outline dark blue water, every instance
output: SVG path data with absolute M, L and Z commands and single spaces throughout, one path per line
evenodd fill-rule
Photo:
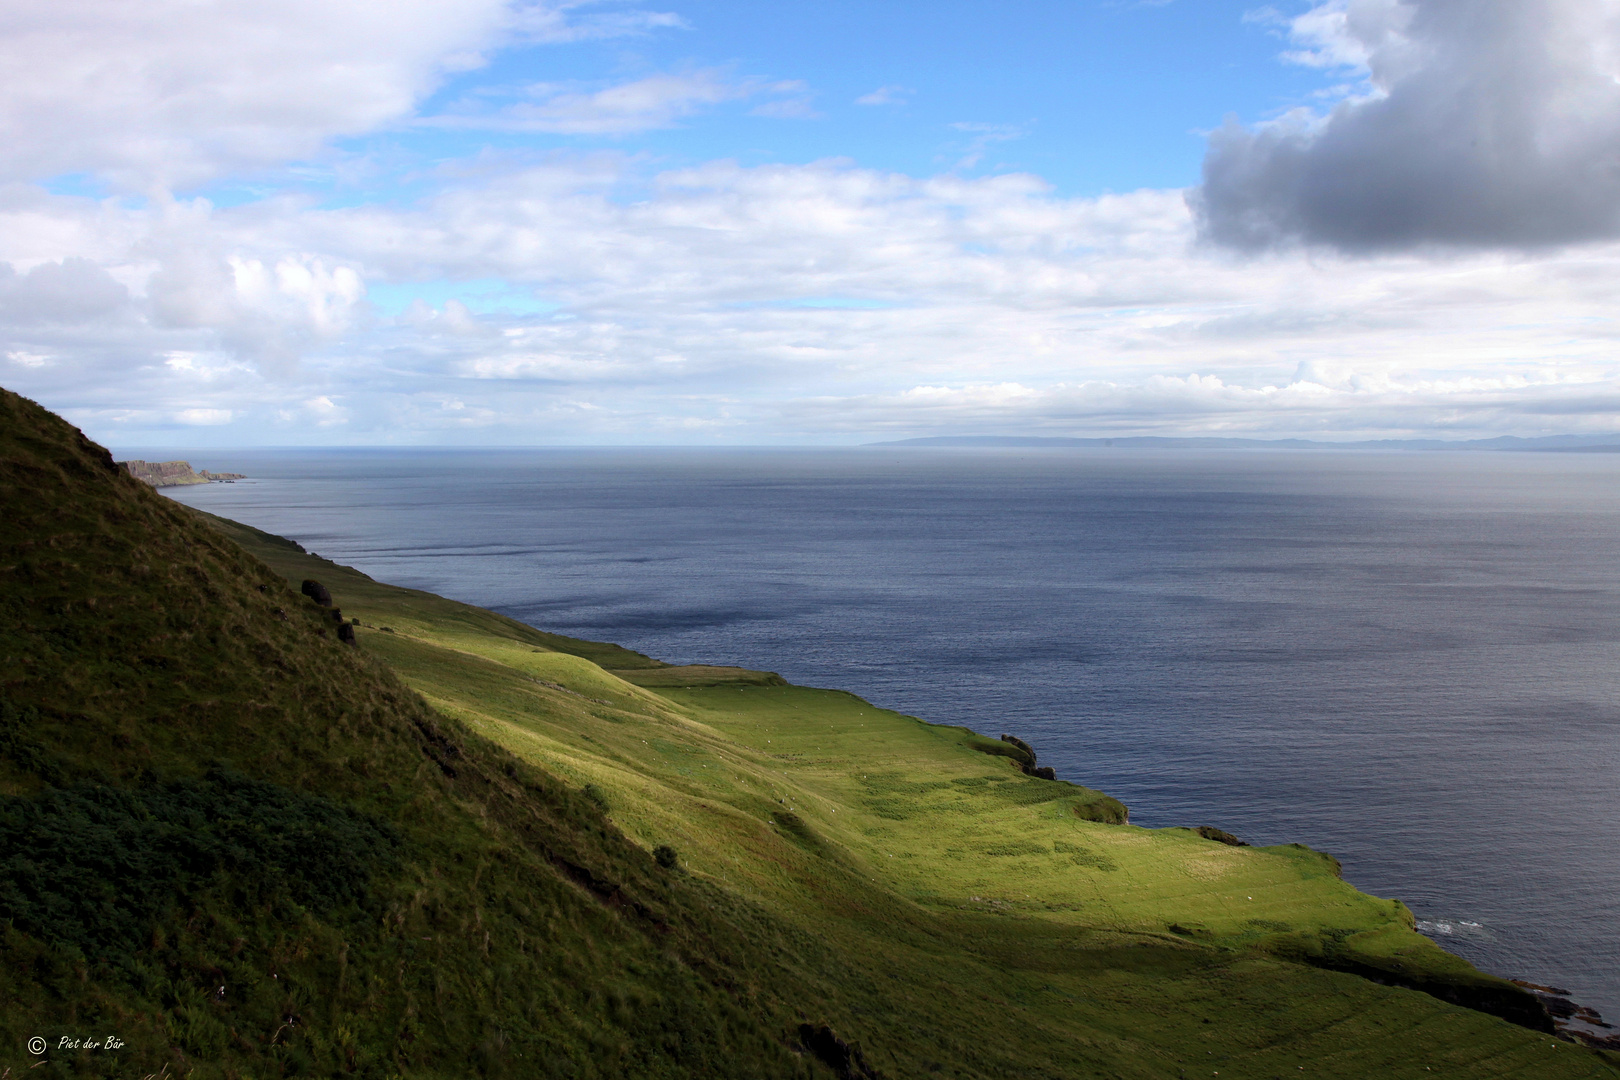
M 284 535 L 379 578 L 491 607 L 550 630 L 618 642 L 669 661 L 730 663 L 778 671 L 796 682 L 840 687 L 926 719 L 1021 735 L 1062 775 L 1123 798 L 1139 825 L 1216 824 L 1256 843 L 1299 841 L 1338 855 L 1356 886 L 1408 902 L 1433 937 L 1491 971 L 1571 988 L 1580 999 L 1620 1017 L 1620 799 L 1620 455 L 940 450 L 822 451 L 216 452 L 190 454 L 197 466 L 252 473 L 253 482 L 171 490 L 177 499 Z

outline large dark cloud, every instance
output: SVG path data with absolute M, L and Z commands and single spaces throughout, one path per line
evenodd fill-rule
M 1291 118 L 1250 130 L 1232 122 L 1211 136 L 1201 186 L 1190 198 L 1206 240 L 1253 251 L 1302 241 L 1362 252 L 1427 246 L 1534 248 L 1620 236 L 1620 6 L 1603 0 L 1341 0 L 1316 9 L 1314 26 L 1332 28 L 1328 51 L 1364 59 L 1377 95 L 1344 102 L 1325 118 Z

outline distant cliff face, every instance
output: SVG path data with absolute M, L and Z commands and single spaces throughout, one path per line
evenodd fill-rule
M 141 460 L 132 460 L 118 463 L 134 477 L 156 487 L 162 487 L 244 479 L 244 474 L 201 472 L 194 472 L 187 461 L 177 461 L 154 463 Z

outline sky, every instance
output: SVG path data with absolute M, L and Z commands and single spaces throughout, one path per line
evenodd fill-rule
M 109 446 L 392 445 L 834 445 L 942 434 L 1203 435 L 1344 439 L 1620 432 L 1620 370 L 1614 300 L 1620 277 L 1620 0 L 824 0 L 818 4 L 656 0 L 0 0 L 0 384 L 42 402 Z

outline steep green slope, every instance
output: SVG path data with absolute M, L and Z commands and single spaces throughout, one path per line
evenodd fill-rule
M 1564 1077 L 1614 1074 L 1606 1058 L 1476 1011 L 1321 966 L 1380 968 L 1391 978 L 1503 990 L 1410 932 L 1404 908 L 1351 891 L 1324 858 L 1301 849 L 1236 850 L 1181 831 L 1121 826 L 1119 805 L 1096 791 L 1022 776 L 992 740 L 885 712 L 847 694 L 787 686 L 765 672 L 669 667 L 619 648 L 543 634 L 489 612 L 378 583 L 246 527 L 204 520 L 116 471 L 105 453 L 35 405 L 3 393 L 0 411 L 0 945 L 0 1067 L 32 1075 L 371 1076 L 831 1076 L 838 1043 L 799 1028 L 824 1024 L 863 1045 L 842 1074 L 969 1077 L 1390 1076 Z M 291 587 L 313 576 L 360 622 L 358 648 L 340 643 L 334 617 Z M 70 1049 L 59 1040 L 111 1037 L 123 1046 Z M 660 865 L 655 848 L 678 851 L 678 866 Z
M 215 530 L 111 465 L 110 457 L 56 417 L 9 393 L 0 396 L 0 914 L 0 1065 L 20 1071 L 38 1063 L 26 1040 L 42 1036 L 53 1047 L 35 1076 L 96 1074 L 317 1075 L 795 1076 L 790 984 L 760 992 L 758 951 L 788 947 L 783 928 L 703 884 L 668 872 L 611 827 L 591 800 L 434 712 L 367 653 L 339 643 L 332 618 Z M 62 1038 L 122 1040 L 118 1050 L 58 1049 Z

